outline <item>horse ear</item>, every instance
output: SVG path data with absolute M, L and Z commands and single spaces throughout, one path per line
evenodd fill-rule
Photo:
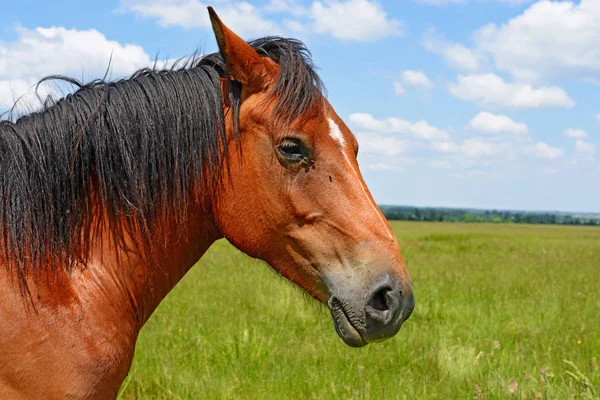
M 270 63 L 264 59 L 246 42 L 222 23 L 213 8 L 209 6 L 208 10 L 213 29 L 219 48 L 221 54 L 225 62 L 226 68 L 231 78 L 244 84 L 254 87 L 263 87 L 271 80 L 276 73 L 276 69 L 274 63 Z

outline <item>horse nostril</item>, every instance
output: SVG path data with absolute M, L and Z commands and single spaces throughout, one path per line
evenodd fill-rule
M 387 311 L 390 307 L 390 302 L 389 298 L 388 293 L 392 291 L 392 287 L 386 286 L 381 288 L 374 293 L 370 299 L 367 304 L 374 309 L 380 311 Z
M 402 284 L 398 279 L 393 279 L 388 274 L 376 280 L 375 282 L 365 294 L 366 304 L 364 302 L 364 331 L 361 331 L 361 336 L 366 342 L 371 343 L 378 342 L 389 338 L 395 335 L 399 330 L 402 324 L 408 317 L 414 307 L 414 299 L 411 286 Z

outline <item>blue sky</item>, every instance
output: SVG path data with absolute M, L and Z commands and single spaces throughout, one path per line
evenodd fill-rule
M 362 172 L 377 202 L 387 204 L 600 212 L 600 28 L 600 1 L 460 0 L 408 0 L 398 1 L 346 0 L 267 0 L 261 1 L 187 0 L 55 1 L 24 0 L 3 5 L 0 17 L 0 110 L 6 109 L 22 94 L 26 103 L 34 100 L 31 88 L 38 79 L 48 74 L 64 74 L 85 80 L 102 77 L 112 53 L 112 78 L 125 76 L 156 59 L 165 60 L 185 56 L 200 47 L 208 53 L 216 50 L 205 7 L 212 4 L 225 23 L 246 39 L 275 34 L 299 38 L 307 43 L 326 85 L 330 102 L 358 137 L 361 148 L 359 159 Z M 57 88 L 42 88 L 49 93 Z

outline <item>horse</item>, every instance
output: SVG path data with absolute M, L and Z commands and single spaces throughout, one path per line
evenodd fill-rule
M 363 180 L 357 163 L 358 141 L 327 101 L 310 53 L 300 41 L 271 36 L 246 42 L 229 29 L 209 6 L 209 13 L 219 52 L 197 57 L 176 67 L 142 69 L 127 79 L 111 81 L 98 80 L 85 84 L 69 79 L 78 89 L 32 113 L 0 122 L 0 347 L 0 398 L 114 398 L 130 369 L 139 332 L 160 302 L 217 239 L 225 238 L 248 256 L 264 260 L 277 272 L 329 308 L 337 335 L 349 346 L 357 347 L 394 337 L 415 306 L 411 282 L 394 235 Z M 222 288 L 224 297 L 236 288 Z

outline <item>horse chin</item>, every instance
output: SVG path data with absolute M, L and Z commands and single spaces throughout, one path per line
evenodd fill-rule
M 334 324 L 335 329 L 340 338 L 349 346 L 354 347 L 362 347 L 368 344 L 362 337 L 358 330 L 353 326 L 340 304 L 336 302 L 329 301 L 329 307 Z

